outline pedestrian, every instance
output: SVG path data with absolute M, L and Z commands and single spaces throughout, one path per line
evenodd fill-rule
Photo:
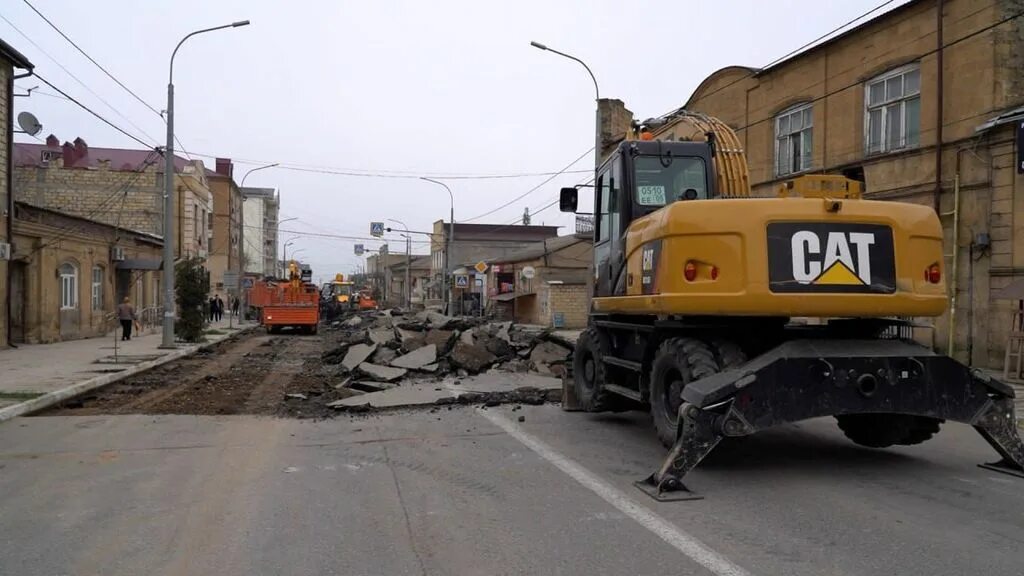
M 209 319 L 211 323 L 215 320 L 216 314 L 216 301 L 215 297 L 210 297 L 208 304 Z
M 221 321 L 225 308 L 225 304 L 223 300 L 216 294 L 217 308 L 216 319 L 219 323 Z
M 117 306 L 117 313 L 122 329 L 122 341 L 127 341 L 131 339 L 133 322 L 137 319 L 135 310 L 131 303 L 129 298 L 125 297 L 122 303 Z
M 238 297 L 235 297 L 232 302 L 232 314 L 237 317 L 239 315 L 240 305 L 240 301 Z

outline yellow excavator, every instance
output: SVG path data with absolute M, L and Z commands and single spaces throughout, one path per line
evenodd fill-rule
M 834 175 L 804 176 L 782 185 L 776 197 L 752 197 L 745 154 L 733 130 L 715 118 L 682 110 L 657 121 L 636 125 L 597 168 L 594 184 L 594 283 L 588 328 L 578 339 L 566 391 L 567 406 L 592 411 L 649 409 L 658 437 L 671 451 L 659 471 L 637 485 L 659 500 L 695 498 L 682 479 L 724 438 L 746 436 L 767 428 L 820 416 L 834 416 L 844 434 L 857 444 L 874 447 L 918 444 L 935 435 L 944 419 L 971 424 L 1002 457 L 986 468 L 1024 476 L 1024 446 L 1016 430 L 1012 388 L 913 341 L 911 318 L 940 316 L 947 308 L 941 226 L 933 209 L 915 204 L 861 200 L 861 183 Z M 576 212 L 579 189 L 563 188 L 559 199 L 562 211 Z

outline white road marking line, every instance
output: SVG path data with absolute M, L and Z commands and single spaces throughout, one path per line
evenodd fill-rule
M 493 411 L 478 410 L 478 413 L 569 476 L 684 554 L 713 573 L 719 576 L 753 576 L 750 572 L 735 564 L 697 539 L 649 509 L 638 504 L 625 494 L 574 461 L 564 456 L 540 440 L 525 432 L 518 426 L 503 416 Z

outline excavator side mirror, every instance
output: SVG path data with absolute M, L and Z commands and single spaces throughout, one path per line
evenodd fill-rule
M 567 187 L 562 189 L 561 187 L 559 203 L 560 211 L 576 213 L 578 204 L 578 190 L 573 187 Z

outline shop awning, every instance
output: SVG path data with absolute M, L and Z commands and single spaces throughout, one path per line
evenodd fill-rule
M 158 259 L 153 259 L 135 258 L 133 259 L 126 259 L 117 262 L 115 267 L 116 269 L 139 270 L 160 270 L 162 266 L 162 260 Z

